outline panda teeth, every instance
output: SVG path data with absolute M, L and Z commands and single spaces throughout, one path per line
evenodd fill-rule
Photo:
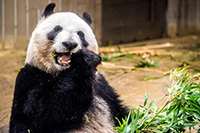
M 65 61 L 61 60 L 63 59 L 61 58 L 59 59 L 61 63 L 65 64 L 69 64 L 71 61 L 72 60 Z
M 59 61 L 62 62 L 63 62 L 62 58 L 60 56 Z
M 53 54 L 57 56 L 53 56 L 57 58 L 54 59 L 56 59 L 56 63 L 62 66 L 69 66 L 71 62 L 71 57 L 73 53 L 72 52 L 68 52 L 64 53 L 65 52 L 61 53 L 63 52 L 60 53 L 56 52 Z
M 71 63 L 71 60 L 66 61 L 62 60 L 62 56 L 61 58 L 60 56 L 59 61 L 64 64 L 68 64 Z M 71 54 L 70 53 L 70 55 L 71 55 Z
M 68 59 L 67 64 L 71 63 L 71 60 L 69 60 Z

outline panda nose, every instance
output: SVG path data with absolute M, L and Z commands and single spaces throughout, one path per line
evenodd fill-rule
M 74 43 L 66 41 L 61 43 L 63 44 L 62 45 L 68 49 L 69 50 L 71 50 L 77 47 L 79 45 L 76 43 Z

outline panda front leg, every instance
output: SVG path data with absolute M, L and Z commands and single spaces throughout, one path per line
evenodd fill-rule
M 24 123 L 21 123 L 14 120 L 13 119 L 11 124 L 10 122 L 10 128 L 9 133 L 28 133 L 30 129 L 28 129 L 27 125 L 26 127 Z
M 9 133 L 28 133 L 28 130 L 30 130 L 23 119 L 24 119 L 23 115 L 21 110 L 17 109 L 17 107 L 15 103 L 13 103 L 13 106 L 11 115 L 9 129 Z
M 28 133 L 28 128 L 26 120 L 26 116 L 23 112 L 24 108 L 24 104 L 28 86 L 25 81 L 24 74 L 23 70 L 22 72 L 21 70 L 18 75 L 17 75 L 15 87 L 14 96 L 13 101 L 11 114 L 9 128 L 9 132 L 12 133 Z

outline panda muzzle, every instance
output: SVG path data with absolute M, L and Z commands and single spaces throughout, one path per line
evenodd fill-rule
M 55 58 L 57 64 L 64 66 L 66 66 L 70 64 L 71 62 L 71 57 L 72 53 L 70 52 L 66 52 L 68 53 L 56 53 L 52 56 L 56 56 L 52 58 Z

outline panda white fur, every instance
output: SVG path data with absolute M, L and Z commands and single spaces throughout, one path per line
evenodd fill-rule
M 15 90 L 10 121 L 9 133 L 25 133 L 29 132 L 34 133 L 53 133 L 70 132 L 91 133 L 98 132 L 107 133 L 114 132 L 113 127 L 118 123 L 115 117 L 119 119 L 124 118 L 127 114 L 127 108 L 123 106 L 113 88 L 109 86 L 109 85 L 102 75 L 97 72 L 96 67 L 102 61 L 98 53 L 98 45 L 90 25 L 91 21 L 90 17 L 85 11 L 82 18 L 71 12 L 62 12 L 54 13 L 53 10 L 55 6 L 55 3 L 50 3 L 44 10 L 38 24 L 32 34 L 28 48 L 26 61 L 24 66 L 19 73 L 16 80 Z

